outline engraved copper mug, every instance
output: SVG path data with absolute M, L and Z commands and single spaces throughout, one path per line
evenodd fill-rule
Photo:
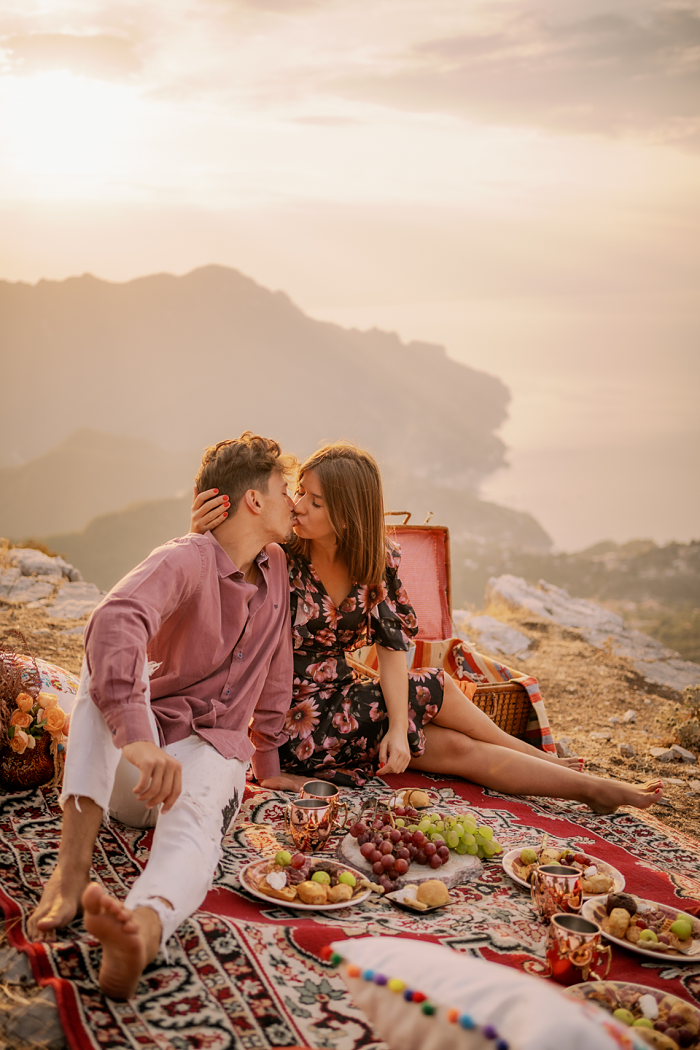
M 589 976 L 596 980 L 604 980 L 607 976 L 611 965 L 612 953 L 609 945 L 603 946 L 601 942 L 601 929 L 598 924 L 573 914 L 559 913 L 551 916 L 546 945 L 547 975 L 560 984 L 569 985 L 588 980 Z M 607 958 L 605 973 L 599 975 L 593 970 Z
M 562 912 L 579 912 L 582 904 L 582 874 L 574 867 L 556 864 L 540 865 L 533 873 L 531 892 L 533 906 L 540 916 L 549 920 L 555 914 Z
M 344 830 L 348 820 L 348 809 L 346 801 L 341 801 L 338 788 L 334 785 L 326 781 L 315 779 L 306 782 L 301 788 L 300 799 L 309 798 L 330 802 L 332 807 L 335 830 L 340 831 Z M 344 810 L 342 824 L 338 823 L 340 809 Z
M 290 834 L 297 850 L 301 852 L 312 852 L 322 847 L 327 841 L 335 825 L 335 820 L 332 801 L 328 799 L 300 798 L 290 802 L 284 811 L 286 832 Z

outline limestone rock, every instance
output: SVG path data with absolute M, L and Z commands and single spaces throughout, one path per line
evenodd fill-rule
M 565 742 L 563 738 L 560 740 L 555 742 L 557 756 L 561 758 L 575 757 L 575 753 L 569 748 L 568 744 L 570 741 Z
M 81 582 L 66 583 L 60 588 L 54 601 L 45 605 L 46 610 L 52 618 L 65 620 L 78 619 L 92 612 L 95 607 L 102 600 L 103 594 L 94 584 Z
M 504 655 L 512 655 L 522 658 L 526 656 L 531 646 L 531 641 L 525 634 L 489 615 L 481 615 L 475 616 L 463 610 L 455 610 L 453 614 L 453 620 L 460 634 L 465 631 L 476 635 L 478 639 L 476 648 L 481 648 Z
M 611 734 L 608 730 L 607 732 L 591 732 L 589 735 L 590 739 L 597 740 L 609 741 L 611 738 Z
M 7 552 L 5 559 L 8 564 L 18 568 L 22 576 L 31 576 L 35 575 L 46 576 L 58 575 L 65 578 L 72 582 L 78 582 L 82 580 L 82 576 L 78 569 L 70 565 L 61 556 L 51 557 L 40 551 L 29 548 L 17 548 Z
M 622 757 L 629 758 L 634 758 L 636 753 L 632 744 L 628 743 L 622 743 L 619 750 Z
M 674 762 L 678 759 L 671 748 L 653 747 L 648 752 L 658 761 L 667 763 L 670 762 Z
M 683 660 L 678 653 L 665 647 L 661 643 L 638 631 L 625 627 L 622 618 L 592 601 L 571 597 L 566 590 L 541 580 L 537 586 L 530 585 L 524 579 L 508 574 L 489 579 L 486 591 L 487 601 L 496 606 L 505 604 L 509 608 L 529 611 L 541 619 L 578 631 L 588 643 L 600 649 L 610 644 L 614 653 L 629 658 L 636 670 L 648 680 L 680 691 L 687 686 L 700 683 L 700 665 Z
M 62 1050 L 67 1044 L 59 1019 L 54 993 L 52 987 L 45 987 L 27 1006 L 20 1006 L 3 1016 L 2 1021 L 4 1032 L 9 1037 L 40 1045 L 47 1050 Z
M 633 709 L 629 709 L 623 714 L 622 719 L 622 723 L 636 723 L 636 713 Z
M 687 763 L 697 763 L 697 756 L 692 752 L 677 744 L 673 744 L 671 749 L 677 759 Z
M 56 584 L 62 581 L 62 576 L 37 577 L 25 576 L 18 576 L 14 583 L 5 592 L 2 596 L 6 602 L 13 604 L 28 604 L 32 602 L 39 602 L 53 594 Z

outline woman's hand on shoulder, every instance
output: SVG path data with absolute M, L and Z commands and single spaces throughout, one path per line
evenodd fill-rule
M 225 521 L 228 516 L 229 502 L 229 497 L 219 493 L 218 489 L 209 489 L 199 494 L 195 485 L 191 513 L 190 532 L 202 534 L 214 529 Z
M 378 775 L 384 776 L 386 774 L 393 773 L 397 774 L 405 771 L 411 759 L 411 753 L 408 743 L 407 732 L 405 728 L 389 729 L 380 742 Z

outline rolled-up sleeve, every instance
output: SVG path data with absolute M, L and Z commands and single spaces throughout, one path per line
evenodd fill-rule
M 256 749 L 250 760 L 257 781 L 280 774 L 279 747 L 290 738 L 285 728 L 285 719 L 291 703 L 293 668 L 292 641 L 289 600 L 285 594 L 284 609 L 280 636 L 272 657 L 265 682 L 251 719 L 248 736 Z
M 85 634 L 85 656 L 90 677 L 90 696 L 107 722 L 115 746 L 120 748 L 135 741 L 152 739 L 147 710 L 146 685 L 143 672 L 147 656 L 147 647 L 164 621 L 196 593 L 202 579 L 203 563 L 199 548 L 174 543 L 158 548 L 115 587 L 93 613 Z

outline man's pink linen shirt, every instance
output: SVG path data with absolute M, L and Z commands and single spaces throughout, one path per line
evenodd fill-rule
M 86 631 L 85 648 L 90 680 L 90 695 L 111 729 L 115 746 L 151 738 L 143 673 L 145 659 L 149 660 L 151 702 L 164 745 L 196 733 L 224 756 L 252 762 L 258 780 L 279 773 L 278 747 L 289 738 L 283 727 L 291 699 L 293 669 L 288 575 L 285 554 L 276 543 L 264 548 L 256 559 L 259 571 L 256 585 L 249 584 L 211 533 L 181 537 L 160 547 L 116 585 L 95 610 Z

